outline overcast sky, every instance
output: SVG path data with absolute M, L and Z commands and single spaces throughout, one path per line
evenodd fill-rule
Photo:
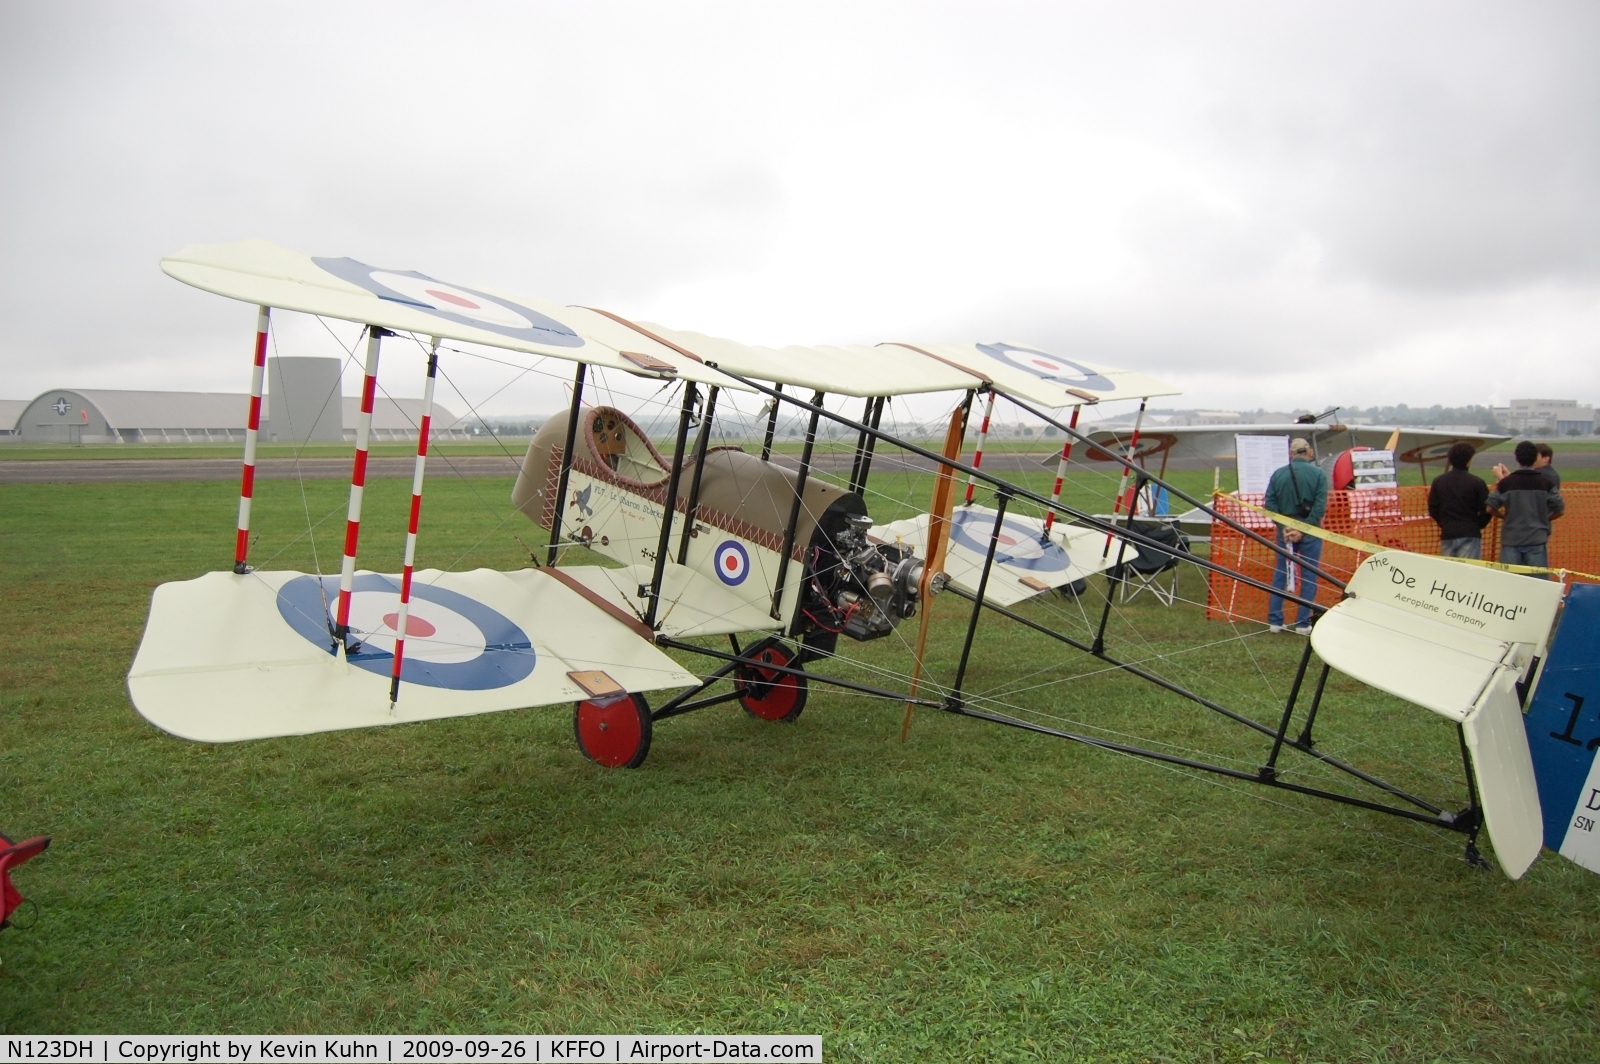
M 1185 390 L 1174 405 L 1256 409 L 1347 403 L 1467 404 L 1534 396 L 1600 398 L 1600 3 L 1508 3 L 794 4 L 74 4 L 0 3 L 0 398 L 29 398 L 49 387 L 246 389 L 253 310 L 165 278 L 157 260 L 185 245 L 260 237 L 312 254 L 341 256 L 761 343 L 998 339 L 1162 375 Z M 561 400 L 550 378 L 526 378 L 489 403 L 499 413 L 551 409 Z M 282 354 L 338 354 L 328 331 L 285 315 L 278 339 Z M 481 398 L 504 381 L 503 370 L 461 367 L 458 380 Z M 414 358 L 393 369 L 396 394 L 418 394 Z

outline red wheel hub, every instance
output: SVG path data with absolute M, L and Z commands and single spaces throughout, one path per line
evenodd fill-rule
M 587 758 L 604 767 L 638 767 L 648 753 L 651 736 L 650 710 L 641 695 L 631 694 L 603 704 L 594 700 L 586 700 L 576 704 L 574 714 L 574 731 L 579 747 Z
M 793 656 L 781 645 L 774 644 L 761 648 L 752 654 L 752 664 L 741 668 L 736 685 L 740 693 L 740 701 L 746 711 L 759 718 L 771 721 L 790 721 L 796 718 L 804 707 L 808 686 L 803 677 L 764 666 L 792 667 Z

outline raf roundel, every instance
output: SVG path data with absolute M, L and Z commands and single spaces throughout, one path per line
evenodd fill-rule
M 320 268 L 385 300 L 425 311 L 442 318 L 516 339 L 565 348 L 582 347 L 585 341 L 571 329 L 552 318 L 505 298 L 443 282 L 414 271 L 395 271 L 379 269 L 350 258 L 319 258 L 311 260 Z
M 512 685 L 533 674 L 537 655 L 527 634 L 507 617 L 483 603 L 455 591 L 414 583 L 407 621 L 401 679 L 408 683 L 451 690 L 490 690 Z M 347 655 L 348 664 L 385 677 L 391 675 L 398 623 L 399 582 L 390 577 L 365 573 L 355 576 L 350 611 L 350 630 L 361 646 Z M 289 581 L 277 593 L 278 614 L 301 637 L 332 652 L 331 622 L 324 604 L 337 601 L 339 579 L 303 575 Z
M 1038 531 L 1006 518 L 997 537 L 995 559 L 999 563 L 1037 572 L 1059 572 L 1071 565 L 1067 552 L 1056 541 L 1042 541 Z M 986 555 L 994 525 L 994 514 L 980 511 L 964 510 L 955 514 L 951 528 L 951 538 L 957 543 L 981 556 Z
M 1115 384 L 1099 372 L 1069 360 L 1034 350 L 1003 343 L 977 345 L 979 349 L 991 357 L 1021 369 L 1036 376 L 1069 387 L 1083 388 L 1098 392 L 1110 392 L 1115 390 Z
M 733 587 L 742 583 L 748 575 L 750 566 L 748 553 L 742 545 L 734 541 L 725 541 L 717 548 L 714 558 L 716 574 L 723 583 Z

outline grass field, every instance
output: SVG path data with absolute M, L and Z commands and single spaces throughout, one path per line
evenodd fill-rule
M 50 832 L 56 845 L 17 876 L 40 910 L 35 927 L 0 932 L 0 1031 L 787 1031 L 824 1034 L 826 1054 L 839 1060 L 1594 1061 L 1600 1041 L 1600 879 L 1547 853 L 1520 884 L 1462 864 L 1460 837 L 1368 813 L 1205 780 L 1088 748 L 931 712 L 918 713 L 909 745 L 899 743 L 900 707 L 817 688 L 798 723 L 771 726 L 726 706 L 661 723 L 647 764 L 633 773 L 596 770 L 574 748 L 569 710 L 558 707 L 376 730 L 222 746 L 186 743 L 154 730 L 133 712 L 123 684 L 154 585 L 224 567 L 231 558 L 235 487 L 232 483 L 0 486 L 0 827 L 14 836 Z M 1108 675 L 1013 627 L 985 622 L 969 689 L 1051 720 L 1130 734 L 1247 763 L 1262 753 L 1212 716 L 1125 676 Z M 1137 603 L 1114 615 L 1112 648 L 1160 660 L 1173 676 L 1268 720 L 1303 644 L 1204 622 L 1197 607 Z M 1453 731 L 1431 715 L 1336 679 L 1321 741 L 1434 796 L 1460 801 Z M 508 509 L 509 480 L 437 480 L 429 485 L 419 565 L 521 566 L 542 535 Z M 345 489 L 327 481 L 269 484 L 258 496 L 256 561 L 275 568 L 313 568 L 306 516 L 319 523 L 319 566 L 334 570 Z M 362 556 L 376 568 L 395 567 L 408 483 L 386 479 L 369 486 Z M 936 603 L 934 674 L 948 679 L 967 604 L 948 597 Z M 926 477 L 885 478 L 875 514 L 926 495 Z M 906 665 L 899 644 L 889 639 L 860 647 L 861 675 Z M 1102 509 L 1108 481 L 1094 474 L 1070 484 L 1069 499 Z M 1032 608 L 1069 627 L 1084 620 L 1058 599 Z M 1189 486 L 1209 490 L 1211 473 L 1191 472 Z

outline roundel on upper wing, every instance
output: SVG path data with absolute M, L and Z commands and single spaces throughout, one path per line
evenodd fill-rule
M 1071 564 L 1067 552 L 1054 540 L 1042 541 L 1038 530 L 1007 518 L 1001 526 L 996 547 L 995 561 L 1015 567 L 1040 572 L 1057 572 L 1065 569 Z M 986 557 L 994 524 L 994 513 L 978 510 L 963 509 L 953 515 L 950 535 L 952 539 L 970 551 Z
M 584 345 L 584 340 L 570 328 L 539 312 L 504 298 L 439 281 L 414 271 L 392 271 L 376 268 L 350 258 L 317 258 L 311 260 L 320 268 L 383 299 L 420 309 L 451 321 L 521 340 L 553 346 L 576 348 Z
M 978 349 L 996 360 L 1009 364 L 1039 377 L 1067 387 L 1075 387 L 1097 392 L 1115 391 L 1116 387 L 1112 381 L 1098 372 L 1067 359 L 1030 349 L 1002 343 L 976 345 Z
M 413 583 L 406 626 L 402 680 L 409 683 L 453 690 L 491 690 L 515 684 L 533 673 L 538 656 L 525 632 L 507 617 L 479 601 L 447 589 Z M 346 658 L 350 664 L 381 676 L 391 676 L 398 623 L 399 583 L 391 577 L 367 573 L 354 577 L 350 613 L 351 634 L 362 646 Z M 330 612 L 338 600 L 339 578 L 303 575 L 290 580 L 277 592 L 279 614 L 298 635 L 332 652 Z
M 749 556 L 744 547 L 736 541 L 728 540 L 719 545 L 714 556 L 715 573 L 721 581 L 730 586 L 736 586 L 742 583 L 748 575 L 750 567 Z

